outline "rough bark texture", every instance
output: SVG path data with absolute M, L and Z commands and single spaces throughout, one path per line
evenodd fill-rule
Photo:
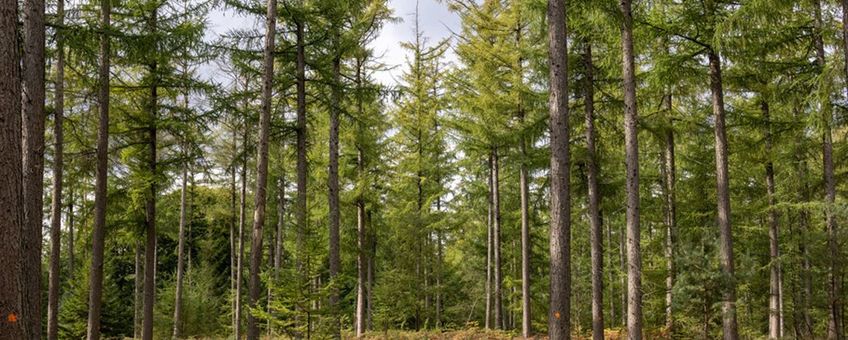
M 110 56 L 111 52 L 109 32 L 111 28 L 111 2 L 107 0 L 101 0 L 101 31 L 100 36 L 98 96 L 99 116 L 97 137 L 94 222 L 91 234 L 92 249 L 89 279 L 90 284 L 89 305 L 89 311 L 87 325 L 87 340 L 100 340 L 100 324 L 102 300 L 106 207 L 108 159 L 107 160 L 108 145 L 110 74 Z
M 332 337 L 337 339 L 341 337 L 340 332 L 341 322 L 338 308 L 339 298 L 339 292 L 336 287 L 339 283 L 334 281 L 341 270 L 340 247 L 340 235 L 339 230 L 340 218 L 339 195 L 339 107 L 341 99 L 341 81 L 340 76 L 341 56 L 337 55 L 332 61 L 331 103 L 329 113 L 330 117 L 329 132 L 328 198 L 329 212 L 329 272 L 331 288 L 329 300 L 331 317 L 333 321 L 331 333 Z
M 625 160 L 626 184 L 626 216 L 627 290 L 628 302 L 627 307 L 627 320 L 628 338 L 632 340 L 642 340 L 642 311 L 641 268 L 639 174 L 637 117 L 637 108 L 632 26 L 631 0 L 620 0 L 620 8 L 623 18 L 621 27 L 622 41 L 624 105 Z
M 277 0 L 267 0 L 265 46 L 263 55 L 262 100 L 262 108 L 259 121 L 259 138 L 257 146 L 257 168 L 256 187 L 254 199 L 254 213 L 251 244 L 250 283 L 249 284 L 249 305 L 251 309 L 256 308 L 261 292 L 259 275 L 262 258 L 263 227 L 265 223 L 266 211 L 269 148 L 269 134 L 272 109 L 271 102 L 274 68 L 274 57 L 276 33 Z M 260 335 L 258 323 L 252 313 L 248 313 L 248 328 L 247 339 L 252 340 L 258 340 Z
M 19 49 L 12 47 L 17 45 L 18 39 L 17 23 L 18 13 L 17 0 L 1 0 L 0 5 L 0 44 L 5 47 L 0 50 L 0 89 L 0 187 L 4 188 L 0 193 L 0 232 L 0 254 L 19 254 L 21 250 L 21 235 L 24 225 L 22 183 L 21 112 L 21 87 L 19 63 Z M 0 268 L 4 268 L 3 275 L 0 275 L 0 340 L 16 340 L 24 338 L 23 322 L 9 322 L 9 320 L 19 320 L 21 316 L 21 261 L 15 256 L 0 256 Z
M 499 160 L 498 149 L 496 146 L 492 152 L 492 160 L 493 184 L 492 188 L 493 196 L 493 281 L 494 279 L 493 298 L 494 326 L 496 329 L 505 328 L 502 307 L 502 279 L 500 241 L 501 218 L 500 209 L 499 176 Z
M 720 240 L 720 265 L 724 279 L 722 310 L 723 335 L 725 340 L 738 339 L 738 330 L 736 312 L 736 289 L 734 269 L 733 243 L 730 217 L 731 213 L 730 207 L 727 139 L 726 134 L 724 100 L 720 58 L 714 50 L 708 49 L 708 56 L 710 72 L 710 84 L 712 95 L 712 103 L 715 122 L 715 142 L 717 195 L 717 210 Z
M 597 162 L 595 141 L 596 137 L 594 121 L 594 71 L 591 44 L 587 39 L 583 41 L 583 58 L 585 70 L 584 97 L 584 104 L 586 129 L 585 134 L 587 151 L 586 164 L 587 168 L 588 214 L 590 224 L 592 299 L 592 336 L 594 340 L 604 339 L 603 291 L 603 235 L 600 214 L 600 193 L 598 187 L 599 170 Z
M 185 237 L 186 215 L 186 193 L 188 172 L 185 166 L 182 172 L 180 199 L 180 210 L 178 235 L 177 258 L 177 268 L 175 288 L 174 317 L 174 323 L 172 337 L 176 339 L 180 337 L 180 330 L 182 302 L 182 293 L 184 274 L 184 259 Z
M 64 154 L 63 141 L 64 95 L 64 43 L 61 30 L 56 31 L 56 75 L 55 84 L 53 129 L 54 133 L 54 152 L 52 184 L 53 188 L 51 210 L 51 229 L 50 234 L 51 244 L 49 282 L 47 336 L 48 340 L 56 340 L 58 336 L 59 291 L 60 287 L 61 239 L 62 200 L 63 178 L 63 158 Z M 64 0 L 57 0 L 57 20 L 60 27 L 64 24 Z
M 676 177 L 675 152 L 675 145 L 672 114 L 672 95 L 670 91 L 665 95 L 664 102 L 664 111 L 666 121 L 666 125 L 663 131 L 663 145 L 664 147 L 662 159 L 663 191 L 665 202 L 665 222 L 665 242 L 664 246 L 666 260 L 665 315 L 666 330 L 670 334 L 674 334 L 674 322 L 672 306 L 673 304 L 673 289 L 676 276 L 676 268 L 674 259 L 676 239 L 676 199 L 675 195 Z
M 551 178 L 551 194 L 550 259 L 550 285 L 549 338 L 554 339 L 562 339 L 567 340 L 571 338 L 570 305 L 571 286 L 570 239 L 570 164 L 568 106 L 567 30 L 565 0 L 549 0 L 547 9 L 550 77 L 549 110 L 550 116 Z
M 23 268 L 36 269 L 22 271 L 22 317 L 25 339 L 40 339 L 42 327 L 41 316 L 41 268 L 43 216 L 43 187 L 45 136 L 45 6 L 44 0 L 23 0 L 23 19 L 22 37 L 23 42 L 21 79 L 22 83 L 22 151 L 24 222 L 22 234 L 22 254 Z

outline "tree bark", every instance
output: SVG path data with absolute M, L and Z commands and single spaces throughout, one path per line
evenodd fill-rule
M 261 293 L 259 273 L 262 259 L 263 228 L 265 223 L 267 191 L 268 163 L 269 153 L 269 134 L 272 109 L 271 105 L 274 67 L 274 58 L 276 30 L 277 0 L 268 0 L 267 3 L 265 43 L 263 65 L 262 107 L 259 123 L 259 142 L 257 146 L 257 170 L 256 187 L 254 201 L 254 207 L 253 232 L 251 244 L 251 255 L 249 293 L 249 305 L 251 309 L 256 308 Z M 258 323 L 252 313 L 248 313 L 248 340 L 258 340 L 260 335 Z
M 0 44 L 5 47 L 0 50 L 0 89 L 0 187 L 4 188 L 0 193 L 0 220 L 4 221 L 0 226 L 0 255 L 0 268 L 4 268 L 3 275 L 0 275 L 0 317 L 3 321 L 12 320 L 19 320 L 22 315 L 21 287 L 22 279 L 21 262 L 17 255 L 21 253 L 22 233 L 25 227 L 23 212 L 23 189 L 21 132 L 21 77 L 19 64 L 20 60 L 19 50 L 17 46 L 19 37 L 17 28 L 18 2 L 14 0 L 1 0 L 0 5 Z M 24 338 L 23 322 L 0 322 L 0 340 L 15 340 Z
M 664 190 L 665 208 L 665 248 L 666 266 L 665 317 L 666 329 L 669 334 L 674 334 L 673 301 L 673 289 L 676 277 L 676 266 L 674 260 L 677 234 L 676 229 L 677 222 L 675 189 L 676 185 L 676 173 L 675 144 L 672 111 L 672 95 L 670 91 L 665 94 L 664 103 L 665 107 L 664 109 L 666 124 L 663 130 L 664 146 L 662 161 L 662 170 Z
M 598 187 L 599 172 L 596 154 L 596 135 L 594 121 L 594 67 L 592 59 L 592 53 L 591 42 L 587 39 L 583 40 L 583 59 L 585 66 L 584 102 L 586 128 L 585 135 L 586 139 L 587 155 L 586 163 L 587 167 L 588 209 L 590 226 L 592 298 L 592 337 L 596 340 L 602 340 L 604 336 L 603 293 L 603 229 L 600 216 L 600 193 Z
M 493 229 L 494 221 L 493 192 L 493 179 L 492 156 L 490 152 L 488 159 L 487 171 L 488 185 L 487 199 L 488 203 L 487 230 L 487 247 L 486 270 L 487 280 L 485 290 L 486 297 L 485 324 L 485 329 L 491 329 L 492 309 L 492 284 L 493 274 L 492 269 L 493 247 Z
M 23 0 L 23 19 L 22 37 L 23 46 L 21 63 L 22 99 L 22 152 L 24 219 L 22 234 L 22 252 L 23 268 L 33 269 L 22 271 L 22 316 L 20 320 L 23 324 L 25 337 L 31 339 L 41 339 L 41 269 L 43 214 L 43 188 L 45 137 L 45 5 L 44 0 Z
M 235 334 L 237 339 L 241 339 L 242 329 L 241 318 L 242 320 L 242 303 L 241 298 L 243 279 L 244 239 L 244 229 L 246 222 L 246 211 L 247 161 L 246 151 L 242 156 L 242 161 L 240 173 L 240 202 L 238 234 L 238 250 L 236 274 L 235 315 L 236 322 L 235 327 Z M 248 132 L 245 118 L 244 122 L 245 124 L 242 139 L 242 147 L 247 148 L 248 144 Z
M 148 169 L 151 178 L 146 199 L 146 230 L 144 292 L 144 315 L 142 331 L 142 339 L 147 340 L 153 340 L 153 320 L 155 300 L 156 252 L 157 247 L 156 232 L 156 199 L 158 194 L 157 181 L 157 135 L 158 113 L 158 95 L 157 64 L 154 60 L 149 67 L 149 71 L 153 78 L 150 87 L 150 119 L 148 133 L 149 160 Z M 151 34 L 156 34 L 158 9 L 154 9 L 149 23 Z
M 778 339 L 782 337 L 783 330 L 783 326 L 781 322 L 782 307 L 780 263 L 779 252 L 779 237 L 778 220 L 775 195 L 776 197 L 772 145 L 773 147 L 769 104 L 763 99 L 761 103 L 761 109 L 765 125 L 765 150 L 767 159 L 765 166 L 766 184 L 768 205 L 767 220 L 769 233 L 770 279 L 769 310 L 769 339 Z
M 492 151 L 493 193 L 493 274 L 494 286 L 493 293 L 494 327 L 497 329 L 505 328 L 502 307 L 502 266 L 500 246 L 500 236 L 501 222 L 500 207 L 499 176 L 499 161 L 498 148 L 494 147 Z
M 111 51 L 109 33 L 111 29 L 111 2 L 107 0 L 101 0 L 101 19 L 100 52 L 98 92 L 99 119 L 97 136 L 94 223 L 92 230 L 92 249 L 89 279 L 90 283 L 89 308 L 87 327 L 87 340 L 100 340 L 100 324 L 103 288 L 103 275 L 107 184 L 108 158 L 107 160 L 108 145 L 110 74 L 110 57 Z
M 642 340 L 642 300 L 641 277 L 640 215 L 638 141 L 638 135 L 637 126 L 638 122 L 633 44 L 631 0 L 620 0 L 620 7 L 623 17 L 621 28 L 622 38 L 623 64 L 623 80 L 624 100 L 626 189 L 627 203 L 626 207 L 627 265 L 627 293 L 628 299 L 627 320 L 628 338 L 632 340 Z
M 180 200 L 180 210 L 177 255 L 177 268 L 175 288 L 174 319 L 173 333 L 172 337 L 176 339 L 180 338 L 180 327 L 183 283 L 184 275 L 184 270 L 183 266 L 184 260 L 185 235 L 186 217 L 186 193 L 188 172 L 185 164 L 182 173 Z
M 56 32 L 56 44 L 57 52 L 54 104 L 54 147 L 53 176 L 52 180 L 53 188 L 51 211 L 51 247 L 49 281 L 47 339 L 52 340 L 58 339 L 58 323 L 60 279 L 61 243 L 62 198 L 63 182 L 63 160 L 64 152 L 63 145 L 64 91 L 64 41 L 61 30 L 59 28 Z M 60 27 L 64 25 L 64 0 L 57 0 L 57 19 Z
M 355 331 L 357 337 L 361 337 L 367 328 L 366 319 L 367 298 L 368 266 L 370 262 L 367 255 L 367 250 L 366 209 L 364 198 L 360 196 L 357 199 L 356 205 L 357 209 L 357 295 L 355 315 Z M 362 77 L 362 70 L 364 66 L 364 60 L 357 59 L 355 79 L 356 91 L 357 91 L 356 102 L 357 113 L 360 117 L 364 114 L 361 92 L 363 90 Z M 365 163 L 363 147 L 362 145 L 357 144 L 357 177 L 361 183 L 364 179 L 365 173 Z M 365 128 L 361 122 L 358 126 L 358 133 L 363 134 Z
M 722 319 L 724 339 L 729 340 L 738 339 L 738 332 L 736 312 L 736 288 L 734 268 L 733 243 L 732 239 L 728 165 L 728 151 L 725 122 L 725 112 L 720 57 L 711 47 L 708 51 L 708 57 L 710 68 L 710 83 L 712 95 L 712 103 L 715 122 L 715 144 L 716 166 L 717 196 L 717 206 L 720 241 L 720 264 L 724 282 L 722 292 L 723 297 L 722 310 Z
M 237 240 L 236 236 L 237 226 L 237 215 L 236 170 L 236 165 L 238 156 L 237 133 L 237 128 L 234 121 L 232 135 L 233 151 L 234 157 L 230 166 L 230 177 L 231 175 L 230 189 L 231 217 L 229 241 L 230 245 L 230 292 L 235 296 L 236 290 L 237 246 Z M 236 315 L 236 299 L 232 298 L 231 306 L 233 313 L 232 320 L 232 327 L 235 332 L 238 322 Z
M 550 261 L 550 313 L 548 317 L 550 338 L 567 340 L 571 338 L 570 297 L 571 293 L 570 232 L 571 227 L 570 212 L 570 167 L 568 95 L 567 40 L 566 4 L 564 0 L 549 0 L 547 9 L 550 77 L 549 110 L 550 115 L 551 179 L 551 192 Z
M 335 339 L 341 339 L 340 329 L 341 325 L 339 306 L 339 290 L 335 287 L 339 284 L 336 280 L 341 268 L 340 249 L 340 234 L 339 229 L 340 219 L 339 196 L 339 110 L 341 98 L 341 81 L 340 77 L 341 51 L 336 51 L 337 55 L 332 59 L 331 102 L 329 112 L 330 117 L 329 134 L 328 196 L 329 214 L 329 272 L 331 289 L 329 300 L 332 323 L 331 336 Z
M 68 207 L 68 230 L 69 234 L 68 245 L 68 274 L 70 278 L 73 278 L 75 274 L 75 242 L 74 229 L 75 231 L 74 216 L 75 212 L 74 211 L 74 188 L 72 185 L 70 188 Z
M 296 148 L 297 158 L 296 162 L 297 190 L 295 210 L 297 230 L 296 244 L 296 267 L 300 273 L 304 273 L 303 268 L 303 259 L 305 256 L 305 233 L 307 229 L 307 182 L 308 178 L 307 149 L 307 138 L 305 74 L 305 57 L 304 24 L 298 20 L 295 20 L 296 32 L 296 102 L 297 106 L 296 111 Z M 302 277 L 303 281 L 307 278 Z

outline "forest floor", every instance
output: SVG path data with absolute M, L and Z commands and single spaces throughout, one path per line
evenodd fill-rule
M 515 340 L 523 338 L 514 332 L 491 331 L 475 328 L 451 331 L 424 331 L 416 332 L 391 330 L 384 332 L 370 332 L 365 334 L 361 339 L 368 340 L 381 340 L 385 339 L 398 340 L 417 340 L 421 339 L 434 340 L 476 340 L 480 339 L 491 340 Z M 626 334 L 622 331 L 617 329 L 609 329 L 605 331 L 604 339 L 615 340 L 624 339 Z M 577 340 L 591 339 L 590 333 L 583 335 L 575 335 L 571 338 Z M 540 340 L 548 340 L 548 336 L 536 336 L 531 339 Z M 658 338 L 663 338 L 661 334 L 656 334 Z M 353 337 L 346 337 L 346 339 L 356 339 Z

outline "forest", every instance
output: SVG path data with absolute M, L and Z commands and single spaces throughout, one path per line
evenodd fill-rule
M 444 39 L 431 39 L 416 13 L 397 13 L 392 5 L 409 0 L 0 0 L 0 339 L 531 339 L 848 339 L 846 255 L 848 198 L 848 0 L 435 0 L 458 17 L 459 27 Z M 395 46 L 374 47 L 381 32 L 404 20 L 414 37 Z M 257 24 L 211 33 L 210 15 L 223 10 Z M 383 49 L 403 50 L 405 60 L 385 60 Z M 377 75 L 394 68 L 396 85 L 378 81 Z

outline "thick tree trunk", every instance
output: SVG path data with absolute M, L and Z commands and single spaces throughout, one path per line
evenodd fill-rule
M 493 278 L 494 282 L 493 295 L 494 327 L 497 329 L 505 328 L 502 307 L 502 266 L 500 246 L 501 217 L 500 212 L 499 171 L 499 161 L 498 148 L 494 147 L 492 151 L 492 160 L 493 184 L 492 188 L 493 196 Z
M 178 232 L 177 263 L 176 283 L 175 284 L 174 321 L 172 337 L 176 339 L 180 338 L 180 326 L 182 303 L 182 294 L 184 274 L 184 270 L 183 266 L 184 260 L 185 236 L 186 216 L 186 193 L 188 172 L 187 165 L 184 165 L 181 182 L 180 205 L 179 228 Z
M 249 292 L 249 308 L 255 309 L 261 293 L 259 275 L 262 258 L 263 227 L 265 223 L 266 209 L 269 148 L 269 134 L 272 109 L 271 105 L 274 68 L 274 58 L 276 30 L 277 0 L 268 0 L 267 3 L 265 43 L 263 65 L 262 108 L 259 121 L 259 140 L 257 146 L 257 172 L 254 205 L 253 232 L 251 242 L 251 254 Z M 260 335 L 258 323 L 252 313 L 248 313 L 248 340 L 258 340 Z
M 723 298 L 722 309 L 722 319 L 724 339 L 729 340 L 738 339 L 738 332 L 736 312 L 736 289 L 734 268 L 733 243 L 730 216 L 731 218 L 729 185 L 727 139 L 726 135 L 724 99 L 721 70 L 721 59 L 714 50 L 708 49 L 708 56 L 710 71 L 710 83 L 712 95 L 712 103 L 715 122 L 715 144 L 716 166 L 717 196 L 717 207 L 720 241 L 720 259 L 722 274 L 725 282 L 722 291 Z
M 770 109 L 768 103 L 764 98 L 761 104 L 761 109 L 765 125 L 765 150 L 767 159 L 765 166 L 766 184 L 768 205 L 767 220 L 769 235 L 770 276 L 769 313 L 769 339 L 778 339 L 782 337 L 783 331 L 783 327 L 781 317 L 782 313 L 781 278 L 781 270 L 779 254 L 779 236 L 774 173 L 773 156 L 772 146 L 773 146 L 770 115 Z
M 592 337 L 596 340 L 604 339 L 603 292 L 603 232 L 600 215 L 600 193 L 598 187 L 599 172 L 596 154 L 596 135 L 594 121 L 594 67 L 592 59 L 591 41 L 584 39 L 583 44 L 583 58 L 585 69 L 584 98 L 586 130 L 585 134 L 587 146 L 587 157 L 586 162 L 587 168 L 588 212 L 590 225 L 592 298 Z
M 22 256 L 23 266 L 32 270 L 24 270 L 22 274 L 22 317 L 19 321 L 23 324 L 25 337 L 29 339 L 40 339 L 42 326 L 41 317 L 41 269 L 43 214 L 43 187 L 45 136 L 45 6 L 44 0 L 23 0 L 23 16 L 22 41 L 23 45 L 21 69 L 22 93 L 22 152 L 24 219 L 22 234 Z
M 54 146 L 53 177 L 52 181 L 53 187 L 51 210 L 51 247 L 49 281 L 47 339 L 52 340 L 58 339 L 58 319 L 59 305 L 61 246 L 62 195 L 63 183 L 63 158 L 64 154 L 63 141 L 64 95 L 64 42 L 60 28 L 56 33 L 56 44 L 57 52 L 54 104 Z M 64 24 L 64 0 L 57 0 L 57 20 L 60 27 Z
M 21 253 L 22 232 L 24 228 L 23 203 L 23 190 L 21 132 L 21 77 L 19 64 L 20 58 L 19 49 L 15 48 L 19 39 L 17 27 L 18 9 L 18 2 L 14 0 L 1 0 L 0 5 L 0 44 L 5 47 L 0 50 L 0 89 L 0 187 L 4 188 L 0 193 L 0 231 L 3 235 L 0 240 L 0 268 L 4 268 L 4 273 L 0 277 L 0 315 L 3 321 L 20 319 L 22 314 L 21 287 L 22 279 L 21 262 L 17 255 Z M 0 340 L 15 340 L 24 338 L 23 322 L 0 322 Z
M 330 117 L 329 136 L 328 196 L 329 214 L 329 272 L 331 288 L 329 300 L 331 317 L 333 321 L 331 334 L 334 339 L 341 339 L 340 330 L 341 324 L 339 306 L 339 292 L 336 287 L 339 282 L 335 282 L 341 268 L 340 249 L 340 237 L 339 226 L 340 222 L 339 189 L 339 108 L 341 100 L 341 77 L 340 73 L 341 61 L 341 55 L 336 55 L 332 62 L 331 101 L 329 113 Z
M 110 54 L 111 6 L 111 2 L 107 0 L 101 0 L 101 30 L 100 37 L 98 95 L 99 118 L 97 138 L 94 222 L 91 235 L 92 249 L 89 279 L 90 284 L 89 307 L 87 326 L 87 340 L 100 340 L 100 324 L 103 289 L 103 274 L 107 192 L 108 150 L 108 145 L 110 74 Z
M 833 206 L 835 199 L 835 188 L 832 135 L 831 131 L 832 117 L 832 104 L 829 99 L 824 99 L 821 108 L 821 121 L 823 172 L 826 225 L 828 252 L 828 274 L 827 278 L 828 310 L 827 339 L 843 340 L 843 329 L 841 325 L 842 299 L 840 286 L 841 274 L 840 253 L 838 247 L 836 218 L 833 211 Z M 819 0 L 814 0 L 814 24 L 815 28 L 813 36 L 816 53 L 816 61 L 822 75 L 826 66 L 824 46 L 822 36 L 823 25 L 821 4 Z M 825 83 L 829 80 L 821 80 Z
M 570 166 L 568 102 L 567 38 L 566 5 L 564 0 L 549 0 L 547 10 L 549 37 L 550 92 L 549 97 L 551 161 L 551 192 L 550 261 L 550 291 L 549 338 L 567 340 L 571 338 L 570 308 L 571 304 L 571 272 L 570 231 L 571 227 L 570 212 Z
M 673 289 L 676 277 L 676 267 L 674 259 L 677 233 L 676 228 L 677 221 L 675 189 L 676 185 L 676 173 L 675 144 L 672 113 L 672 95 L 670 91 L 666 93 L 664 100 L 664 109 L 666 125 L 663 131 L 663 144 L 664 148 L 662 158 L 662 170 L 664 190 L 665 208 L 665 254 L 666 260 L 665 323 L 666 329 L 669 334 L 674 334 L 673 301 Z
M 641 272 L 640 221 L 638 139 L 637 123 L 638 124 L 633 44 L 631 0 L 621 0 L 620 7 L 623 17 L 621 29 L 622 36 L 623 66 L 623 81 L 624 97 L 626 189 L 627 201 L 626 209 L 627 261 L 627 293 L 628 299 L 627 320 L 628 338 L 632 340 L 642 340 L 642 305 Z

